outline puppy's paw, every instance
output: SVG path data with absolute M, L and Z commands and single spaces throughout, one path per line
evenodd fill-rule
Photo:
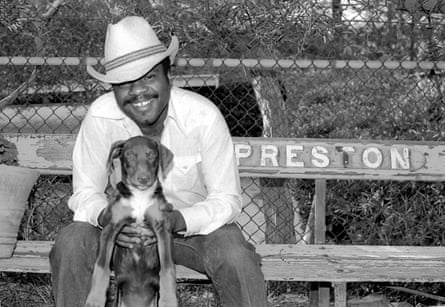
M 173 298 L 169 298 L 165 299 L 160 298 L 159 303 L 159 307 L 179 307 L 177 299 Z
M 94 291 L 90 292 L 87 298 L 85 305 L 85 307 L 105 307 L 106 301 L 106 294 L 100 294 L 99 296 L 98 292 L 92 292 Z
M 106 303 L 106 299 L 95 298 L 91 298 L 89 296 L 85 304 L 85 307 L 104 307 Z

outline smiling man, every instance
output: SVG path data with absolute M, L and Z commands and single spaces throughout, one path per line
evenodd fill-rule
M 239 178 L 231 137 L 227 126 L 219 110 L 207 99 L 195 93 L 172 86 L 169 80 L 169 71 L 178 49 L 178 39 L 173 36 L 168 49 L 161 43 L 152 28 L 143 18 L 131 16 L 108 26 L 105 43 L 104 74 L 91 67 L 87 68 L 89 74 L 100 81 L 112 84 L 112 91 L 101 96 L 93 102 L 81 125 L 73 152 L 73 194 L 68 204 L 74 213 L 74 222 L 60 231 L 50 255 L 53 286 L 57 306 L 84 306 L 99 243 L 100 231 L 106 219 L 101 215 L 108 203 L 104 192 L 108 182 L 106 164 L 110 148 L 114 142 L 138 135 L 148 135 L 156 137 L 174 153 L 174 164 L 163 182 L 165 196 L 175 209 L 169 215 L 171 230 L 175 235 L 173 250 L 175 262 L 207 275 L 213 283 L 224 306 L 266 306 L 266 295 L 264 278 L 260 266 L 260 258 L 251 244 L 247 243 L 235 222 L 242 209 Z M 150 244 L 156 241 L 151 231 L 129 225 L 125 227 L 115 243 L 130 248 L 138 244 Z

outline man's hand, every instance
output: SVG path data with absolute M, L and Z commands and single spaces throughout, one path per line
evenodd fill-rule
M 150 206 L 145 213 L 145 219 L 149 225 L 150 225 L 154 228 L 158 228 L 159 229 L 164 228 L 171 233 L 175 233 L 186 230 L 186 224 L 183 215 L 177 210 L 162 210 L 163 206 Z
M 141 243 L 145 246 L 150 245 L 156 243 L 156 237 L 154 233 L 150 229 L 143 227 L 139 225 L 132 224 L 130 225 L 124 226 L 120 233 L 118 235 L 116 239 L 116 244 L 120 246 L 128 248 L 132 248 L 136 245 Z
M 123 247 L 132 248 L 137 244 L 142 242 L 145 246 L 156 243 L 156 237 L 154 233 L 150 229 L 143 227 L 139 225 L 132 224 L 124 226 L 120 233 L 118 235 L 115 243 Z M 98 218 L 98 223 L 101 228 L 105 227 L 111 220 L 111 212 L 105 208 L 100 214 Z

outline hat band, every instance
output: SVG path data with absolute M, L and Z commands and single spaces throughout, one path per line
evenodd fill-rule
M 160 44 L 138 50 L 118 57 L 104 64 L 104 65 L 106 72 L 110 72 L 109 71 L 126 64 L 140 59 L 146 57 L 157 54 L 162 53 L 167 51 L 167 50 L 164 45 Z

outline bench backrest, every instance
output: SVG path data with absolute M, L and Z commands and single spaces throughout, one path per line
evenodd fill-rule
M 253 242 L 282 243 L 290 243 L 305 242 L 326 243 L 327 187 L 327 179 L 342 179 L 444 181 L 445 177 L 445 144 L 437 142 L 401 142 L 282 138 L 244 138 L 234 137 L 234 147 L 239 165 L 240 176 L 249 178 L 242 178 L 244 211 L 238 221 L 247 237 Z M 15 143 L 18 148 L 20 165 L 39 169 L 42 175 L 48 174 L 57 175 L 70 175 L 72 166 L 71 156 L 75 140 L 75 134 L 5 134 L 6 138 Z M 302 221 L 295 221 L 301 217 L 291 198 L 283 180 L 272 181 L 268 178 L 289 178 L 316 179 L 310 216 L 306 225 L 302 230 Z
M 391 180 L 445 181 L 445 142 L 415 142 L 338 140 L 328 139 L 270 138 L 248 138 L 234 137 L 234 147 L 239 165 L 240 176 L 247 177 L 290 178 Z M 75 134 L 4 134 L 5 137 L 17 145 L 19 154 L 19 165 L 39 169 L 42 174 L 70 174 L 72 166 L 71 156 L 75 140 Z

